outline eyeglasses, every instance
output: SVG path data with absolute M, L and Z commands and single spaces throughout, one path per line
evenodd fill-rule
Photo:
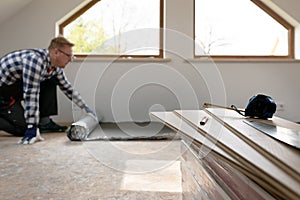
M 76 57 L 72 54 L 68 54 L 63 51 L 59 49 L 57 50 L 62 53 L 66 56 L 72 60 Z

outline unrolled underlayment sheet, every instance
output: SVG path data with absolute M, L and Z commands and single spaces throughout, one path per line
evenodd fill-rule
M 126 122 L 122 122 L 120 123 L 100 123 L 88 136 L 84 141 L 107 140 L 151 140 L 176 139 L 180 139 L 176 132 L 167 127 L 163 124 L 159 122 L 142 123 Z
M 179 139 L 179 136 L 172 130 L 160 122 L 155 122 L 155 121 L 144 123 L 125 122 L 119 123 L 99 123 L 98 119 L 92 116 L 87 114 L 77 121 L 73 123 L 67 133 L 68 138 L 72 141 L 84 141 L 107 140 L 161 140 L 166 139 L 170 140 L 175 139 Z

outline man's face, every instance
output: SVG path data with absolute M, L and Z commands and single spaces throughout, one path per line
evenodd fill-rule
M 65 68 L 68 63 L 72 61 L 74 56 L 73 55 L 72 47 L 67 46 L 63 46 L 65 47 L 57 48 L 55 50 L 55 54 L 56 60 L 55 58 L 56 63 L 55 61 L 55 66 L 62 68 Z

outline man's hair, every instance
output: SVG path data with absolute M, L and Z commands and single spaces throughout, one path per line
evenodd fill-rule
M 50 44 L 48 48 L 50 50 L 57 48 L 61 48 L 65 46 L 73 47 L 75 45 L 62 36 L 58 36 L 58 37 L 52 39 Z

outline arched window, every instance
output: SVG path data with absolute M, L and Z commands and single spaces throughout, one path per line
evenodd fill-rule
M 77 57 L 95 56 L 114 57 L 124 56 L 125 57 L 155 57 L 162 58 L 163 56 L 162 38 L 163 18 L 163 0 L 92 0 L 66 20 L 59 24 L 59 33 L 76 44 L 73 49 L 74 53 Z
M 214 58 L 294 58 L 294 27 L 259 0 L 195 0 L 195 50 L 194 48 L 195 57 L 205 57 L 209 56 Z

